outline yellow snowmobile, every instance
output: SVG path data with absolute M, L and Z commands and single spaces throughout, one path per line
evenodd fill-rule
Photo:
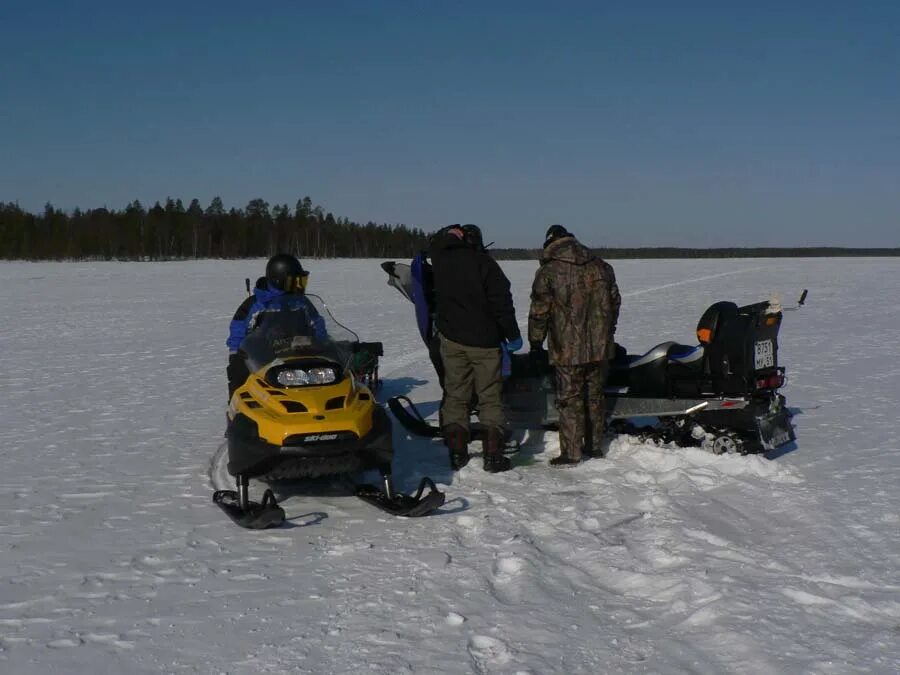
M 232 395 L 227 415 L 228 473 L 235 477 L 238 490 L 219 490 L 212 498 L 237 524 L 254 530 L 281 525 L 286 516 L 269 488 L 260 503 L 250 501 L 247 491 L 251 477 L 267 481 L 349 473 L 373 469 L 380 472 L 383 486 L 359 485 L 355 495 L 391 514 L 402 516 L 425 516 L 443 504 L 444 496 L 429 478 L 423 478 L 414 497 L 393 490 L 391 468 L 393 453 L 391 423 L 386 411 L 376 401 L 372 390 L 378 386 L 378 357 L 383 354 L 382 343 L 362 343 L 356 334 L 336 321 L 320 298 L 314 295 L 286 295 L 257 318 L 255 328 L 244 338 L 239 353 L 245 360 L 250 376 Z

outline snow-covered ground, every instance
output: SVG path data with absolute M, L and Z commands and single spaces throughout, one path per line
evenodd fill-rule
M 689 342 L 699 315 L 713 300 L 759 301 L 778 291 L 786 305 L 809 287 L 807 307 L 785 316 L 780 343 L 798 435 L 796 449 L 773 460 L 652 447 L 614 438 L 609 457 L 566 470 L 547 466 L 559 450 L 553 433 L 529 437 L 513 471 L 490 476 L 474 461 L 454 477 L 439 444 L 409 437 L 395 424 L 396 478 L 409 491 L 424 473 L 443 483 L 449 501 L 438 514 L 422 519 L 392 519 L 330 484 L 282 492 L 290 526 L 262 532 L 240 530 L 209 502 L 214 483 L 222 480 L 221 451 L 226 393 L 224 338 L 246 276 L 256 277 L 264 262 L 0 264 L 0 387 L 0 672 L 14 674 L 77 673 L 893 673 L 900 672 L 900 444 L 896 425 L 900 367 L 900 260 L 818 260 L 616 261 L 624 299 L 618 339 L 635 352 L 668 338 Z M 435 380 L 413 329 L 412 307 L 387 285 L 377 261 L 305 261 L 312 272 L 310 284 L 363 339 L 385 341 L 383 396 L 405 392 L 433 413 L 438 396 Z M 507 263 L 519 316 L 524 322 L 534 262 Z

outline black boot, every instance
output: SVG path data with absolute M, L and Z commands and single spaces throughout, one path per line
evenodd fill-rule
M 466 429 L 459 425 L 455 424 L 451 424 L 444 428 L 443 432 L 446 445 L 448 449 L 451 468 L 455 471 L 457 471 L 464 467 L 469 461 L 468 445 L 469 435 Z
M 504 435 L 502 430 L 495 427 L 489 427 L 486 431 L 485 437 L 482 442 L 484 459 L 484 471 L 492 473 L 497 473 L 506 471 L 510 469 L 512 465 L 510 460 L 503 454 L 504 442 Z
M 566 455 L 561 455 L 554 458 L 549 461 L 551 466 L 567 466 L 579 464 L 582 460 L 570 457 Z

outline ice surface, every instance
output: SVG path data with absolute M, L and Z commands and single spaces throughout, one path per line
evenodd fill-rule
M 562 471 L 546 465 L 559 449 L 554 434 L 531 434 L 509 474 L 484 474 L 476 460 L 453 476 L 441 445 L 395 430 L 397 483 L 408 491 L 429 474 L 447 490 L 448 504 L 425 520 L 391 519 L 328 482 L 279 488 L 290 526 L 262 532 L 241 531 L 209 502 L 212 487 L 227 481 L 221 449 L 226 394 L 224 341 L 230 316 L 242 298 L 244 276 L 256 277 L 264 261 L 141 263 L 0 263 L 2 473 L 0 477 L 0 672 L 7 673 L 723 673 L 891 673 L 900 671 L 900 442 L 896 425 L 900 362 L 900 261 L 884 259 L 789 260 L 615 261 L 624 300 L 618 338 L 634 352 L 668 339 L 690 343 L 699 314 L 714 301 L 756 302 L 777 294 L 786 306 L 809 287 L 807 307 L 786 315 L 779 342 L 798 434 L 796 449 L 773 460 L 661 448 L 615 438 L 607 458 Z M 388 286 L 377 261 L 303 261 L 311 271 L 310 285 L 362 339 L 385 342 L 383 397 L 407 393 L 433 415 L 440 395 L 406 301 Z M 524 323 L 534 262 L 504 263 L 513 283 L 518 316 Z

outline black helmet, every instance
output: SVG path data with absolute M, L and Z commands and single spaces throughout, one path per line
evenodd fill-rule
M 543 245 L 544 249 L 559 238 L 574 236 L 569 232 L 567 231 L 565 227 L 559 224 L 554 224 L 549 227 L 546 233 Z
M 265 275 L 269 286 L 287 292 L 293 292 L 302 293 L 305 289 L 308 273 L 303 269 L 299 260 L 290 254 L 282 253 L 274 256 L 267 262 Z
M 470 246 L 478 250 L 484 249 L 483 236 L 479 226 L 472 224 L 468 224 L 461 226 L 464 234 L 464 241 Z

